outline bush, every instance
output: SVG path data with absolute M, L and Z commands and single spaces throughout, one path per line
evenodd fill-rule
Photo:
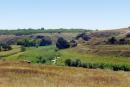
M 12 48 L 10 45 L 9 45 L 5 43 L 1 43 L 0 46 L 0 50 L 8 51 L 13 49 Z
M 63 49 L 71 47 L 70 46 L 68 42 L 62 37 L 58 38 L 58 39 L 56 43 L 56 47 L 60 49 Z
M 112 44 L 116 44 L 117 40 L 115 37 L 110 37 L 112 38 L 108 39 L 108 43 Z
M 77 46 L 77 42 L 75 40 L 71 40 L 70 43 L 71 48 L 72 47 L 76 47 Z
M 76 67 L 80 67 L 81 65 L 81 61 L 78 59 L 74 60 L 69 59 L 65 60 L 65 65 L 70 66 Z
M 126 42 L 125 38 L 121 38 L 123 39 L 119 39 L 119 44 L 127 44 L 127 40 Z
M 46 63 L 46 59 L 44 59 L 44 58 L 40 56 L 37 58 L 37 60 L 38 58 L 37 63 L 41 63 L 42 64 Z
M 129 65 L 117 64 L 111 64 L 97 63 L 83 63 L 78 59 L 74 60 L 68 59 L 65 61 L 65 65 L 75 67 L 80 67 L 92 69 L 98 69 L 96 68 L 103 69 L 110 69 L 114 71 L 118 71 L 121 70 L 126 71 L 130 71 L 130 66 Z
M 81 38 L 86 41 L 88 41 L 92 38 L 90 36 L 85 33 L 80 33 L 82 34 L 78 34 L 76 37 L 77 41 L 80 37 Z
M 65 61 L 65 65 L 70 66 L 71 66 L 72 62 L 71 64 L 72 60 L 70 59 L 66 59 Z
M 44 37 L 41 39 L 40 46 L 47 46 L 52 44 L 52 41 L 50 37 Z

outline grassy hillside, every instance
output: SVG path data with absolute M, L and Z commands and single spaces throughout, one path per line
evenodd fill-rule
M 46 47 L 42 46 L 37 48 L 36 47 L 32 47 L 26 48 L 26 51 L 25 52 L 21 52 L 17 54 L 12 55 L 7 57 L 5 57 L 5 59 L 10 60 L 16 61 L 21 60 L 28 60 L 32 62 L 32 63 L 36 63 L 37 62 L 39 57 L 43 57 L 42 58 L 47 60 L 47 64 L 51 64 L 51 60 L 53 60 L 58 54 L 59 53 L 55 51 L 55 48 L 57 47 L 53 46 L 44 46 Z
M 129 87 L 130 83 L 130 73 L 128 72 L 115 72 L 107 70 L 101 71 L 103 70 L 92 70 L 80 68 L 74 68 L 62 67 L 43 65 L 32 65 L 24 63 L 12 62 L 13 63 L 7 62 L 0 62 L 0 87 Z
M 102 38 L 115 36 L 118 37 L 123 37 L 128 33 L 130 33 L 130 28 L 121 28 L 119 29 L 106 30 L 103 30 L 92 33 L 92 36 L 98 37 Z
M 56 57 L 61 57 L 57 60 L 56 64 L 59 65 L 64 65 L 65 60 L 68 59 L 80 59 L 82 62 L 87 63 L 97 63 L 101 64 L 99 63 L 112 64 L 125 64 L 130 65 L 130 57 L 129 59 L 130 55 L 129 56 L 130 52 L 130 46 L 128 45 L 105 45 L 91 46 L 87 45 L 83 46 L 84 45 L 79 45 L 79 46 L 75 48 L 71 48 L 57 51 L 55 50 L 56 48 L 55 46 L 51 46 L 39 47 L 38 48 L 34 47 L 26 48 L 28 49 L 24 52 L 20 52 L 16 54 L 5 57 L 6 60 L 18 61 L 19 60 L 28 60 L 33 62 L 31 63 L 37 63 L 39 57 L 41 57 L 46 60 L 46 64 L 52 64 L 52 63 L 51 59 L 52 60 Z
M 12 48 L 12 50 L 6 51 L 1 51 L 0 53 L 0 57 L 7 57 L 18 53 L 22 51 L 21 50 L 20 46 L 13 45 Z
M 58 61 L 57 64 L 64 65 L 64 61 L 67 59 L 79 59 L 83 62 L 90 63 L 101 63 L 116 64 L 126 64 L 130 65 L 130 58 L 127 56 L 121 56 L 124 54 L 120 55 L 119 56 L 121 50 L 121 54 L 122 52 L 123 51 L 127 49 L 128 53 L 130 51 L 130 47 L 129 44 L 126 48 L 126 46 L 119 46 L 113 45 L 115 46 L 109 45 L 105 45 L 107 46 L 101 45 L 102 46 L 98 46 L 94 48 L 87 46 L 79 46 L 75 48 L 63 50 L 60 51 L 61 55 L 61 57 Z M 107 50 L 108 49 L 110 50 Z M 124 53 L 125 55 L 125 52 Z

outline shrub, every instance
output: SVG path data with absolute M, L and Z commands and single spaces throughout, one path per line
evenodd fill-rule
M 76 47 L 77 46 L 77 42 L 75 40 L 71 40 L 70 43 L 71 48 L 72 47 Z
M 37 58 L 37 60 L 38 58 L 37 63 L 41 63 L 42 64 L 46 63 L 46 59 L 44 59 L 44 58 L 40 56 Z
M 78 67 L 81 65 L 81 61 L 78 59 L 76 59 L 75 62 L 75 66 Z
M 81 61 L 78 59 L 74 60 L 69 59 L 65 60 L 65 65 L 70 66 L 76 67 L 80 67 L 81 65 Z
M 77 41 L 80 37 L 81 38 L 86 41 L 90 40 L 92 38 L 90 36 L 85 33 L 80 33 L 82 34 L 78 34 L 76 37 Z
M 66 59 L 65 61 L 65 65 L 70 66 L 71 66 L 72 62 L 72 60 L 70 59 Z
M 115 37 L 110 37 L 112 38 L 108 39 L 108 43 L 112 44 L 116 44 L 117 40 Z
M 0 45 L 0 49 L 6 51 L 12 50 L 12 47 L 9 45 L 5 43 L 1 43 Z
M 96 68 L 103 69 L 110 69 L 116 71 L 122 70 L 125 71 L 130 71 L 130 66 L 129 65 L 117 64 L 111 64 L 97 63 L 83 63 L 78 59 L 74 60 L 68 59 L 65 61 L 65 65 L 75 67 L 80 67 L 92 69 L 98 69 Z
M 68 42 L 62 37 L 58 38 L 58 39 L 56 43 L 56 47 L 60 49 L 63 49 L 71 47 L 70 46 Z
M 119 44 L 126 44 L 127 43 L 125 39 L 126 38 L 121 38 L 123 39 L 119 39 Z
M 40 46 L 47 46 L 52 44 L 52 41 L 50 37 L 44 37 L 41 39 Z

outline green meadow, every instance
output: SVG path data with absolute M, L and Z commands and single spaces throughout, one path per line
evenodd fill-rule
M 111 52 L 107 54 L 108 53 L 104 54 L 101 53 L 99 54 L 92 52 L 90 52 L 96 49 L 106 51 L 108 52 L 109 51 L 113 49 L 113 50 L 117 50 L 117 52 L 121 49 L 125 50 L 129 50 L 130 46 L 129 45 L 127 46 L 121 46 L 117 45 L 113 46 L 108 45 L 104 46 L 104 45 L 96 47 L 97 48 L 93 49 L 88 46 L 79 46 L 75 48 L 71 48 L 62 50 L 59 50 L 57 51 L 55 46 L 53 45 L 51 46 L 42 46 L 37 48 L 35 47 L 27 47 L 25 52 L 20 52 L 20 50 L 19 46 L 14 46 L 14 47 L 11 51 L 7 51 L 3 58 L 5 58 L 7 60 L 12 61 L 27 60 L 32 62 L 33 63 L 37 63 L 39 57 L 44 58 L 42 59 L 49 60 L 45 63 L 48 64 L 52 64 L 51 60 L 52 60 L 56 57 L 61 57 L 57 59 L 56 64 L 57 65 L 65 65 L 64 63 L 66 59 L 80 59 L 82 62 L 87 63 L 97 63 L 114 64 L 125 64 L 130 65 L 130 57 L 126 56 L 120 56 L 116 54 L 114 54 L 114 53 L 110 55 Z M 2 52 L 0 52 L 0 56 L 3 55 Z

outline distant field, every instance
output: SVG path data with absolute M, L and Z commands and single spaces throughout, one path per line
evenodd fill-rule
M 130 85 L 130 74 L 129 72 L 125 72 L 119 71 L 120 72 L 115 72 L 108 70 L 97 70 L 91 69 L 76 68 L 62 67 L 46 65 L 35 65 L 23 63 L 13 62 L 0 62 L 0 87 L 129 87 Z

